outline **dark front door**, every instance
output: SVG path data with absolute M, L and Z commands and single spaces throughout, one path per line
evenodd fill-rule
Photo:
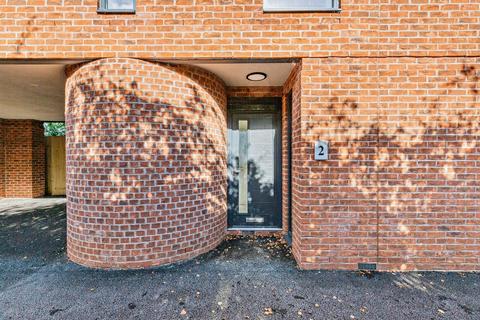
M 281 228 L 280 187 L 280 136 L 279 113 L 279 101 L 275 99 L 265 99 L 263 100 L 251 100 L 229 106 L 228 165 L 228 217 L 229 227 L 262 228 Z

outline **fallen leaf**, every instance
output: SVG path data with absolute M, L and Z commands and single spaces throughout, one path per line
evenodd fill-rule
M 272 308 L 264 308 L 264 314 L 267 315 L 273 315 L 273 311 Z

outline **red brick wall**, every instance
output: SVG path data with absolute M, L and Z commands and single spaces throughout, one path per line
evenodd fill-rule
M 3 156 L 0 162 L 0 178 L 3 182 L 3 186 L 0 190 L 4 197 L 11 198 L 31 198 L 43 196 L 45 191 L 45 143 L 42 122 L 31 120 L 3 120 L 3 138 L 0 146 L 3 150 Z
M 45 195 L 46 187 L 46 139 L 44 135 L 44 130 L 43 123 L 39 121 L 32 121 L 32 197 L 40 197 Z
M 1 118 L 0 121 L 0 198 L 5 197 L 5 141 L 5 137 L 4 122 Z
M 292 251 L 296 260 L 300 262 L 301 256 L 299 244 L 301 240 L 299 237 L 300 209 L 299 205 L 301 204 L 298 189 L 298 180 L 301 167 L 300 157 L 301 155 L 301 137 L 300 133 L 301 113 L 301 94 L 302 90 L 301 83 L 301 76 L 302 64 L 298 63 L 292 71 L 283 88 L 282 121 L 282 192 L 283 230 L 285 232 L 291 231 L 292 239 Z M 292 181 L 290 187 L 288 181 L 288 153 L 289 143 L 292 150 Z M 288 132 L 288 126 L 287 99 L 290 91 L 292 95 L 291 108 L 291 119 L 292 125 L 290 135 Z M 288 227 L 289 195 L 289 188 L 292 188 L 292 231 Z
M 103 59 L 82 66 L 67 80 L 67 108 L 66 113 L 67 141 L 68 255 L 75 262 L 92 267 L 137 268 L 165 264 L 193 257 L 214 248 L 223 238 L 226 228 L 226 91 L 223 82 L 210 73 L 197 68 L 169 66 L 131 59 Z
M 431 0 L 415 3 L 390 0 L 343 0 L 341 13 L 262 13 L 263 0 L 241 0 L 223 1 L 205 0 L 193 2 L 189 0 L 137 1 L 137 15 L 100 15 L 96 13 L 98 0 L 66 1 L 53 1 L 19 0 L 1 2 L 2 12 L 0 27 L 0 58 L 92 58 L 116 56 L 146 58 L 237 58 L 245 57 L 272 58 L 278 57 L 385 56 L 411 55 L 416 56 L 471 56 L 480 54 L 478 27 L 480 20 L 480 3 L 476 0 L 449 1 Z
M 96 14 L 97 0 L 50 2 L 28 0 L 3 2 L 0 20 L 0 59 L 95 59 L 105 57 L 130 57 L 152 59 L 300 58 L 303 66 L 295 71 L 283 90 L 284 95 L 293 89 L 293 252 L 302 268 L 355 269 L 358 262 L 376 262 L 381 270 L 398 269 L 475 270 L 479 268 L 478 191 L 478 148 L 476 142 L 479 103 L 478 91 L 480 44 L 480 2 L 475 0 L 448 1 L 432 0 L 415 3 L 390 0 L 343 0 L 341 13 L 262 13 L 263 0 L 201 1 L 137 1 L 137 15 L 100 15 Z M 104 76 L 87 65 L 84 78 L 95 91 L 73 95 L 71 104 L 82 110 L 72 118 L 70 129 L 82 127 L 74 133 L 83 136 L 76 155 L 99 159 L 100 146 L 120 126 L 138 126 L 141 133 L 149 132 L 150 122 L 121 108 L 114 109 L 119 118 L 105 124 L 101 110 L 80 108 L 92 105 L 91 98 L 101 106 L 131 105 L 132 81 L 143 82 L 139 95 L 146 101 L 169 99 L 178 107 L 186 96 L 191 98 L 185 110 L 196 104 L 198 99 L 171 83 L 159 88 L 157 75 L 177 78 L 177 74 L 157 65 L 152 72 L 144 70 L 145 63 L 108 60 L 105 70 L 108 87 L 104 91 L 96 85 L 105 84 Z M 152 248 L 137 248 L 143 230 L 96 230 L 111 223 L 100 216 L 88 223 L 83 235 L 72 222 L 69 228 L 78 234 L 69 247 L 72 258 L 81 263 L 99 266 L 139 266 L 164 263 L 192 256 L 207 249 L 207 241 L 194 243 L 179 236 L 180 249 L 171 247 L 168 260 L 157 252 L 145 258 Z M 184 201 L 165 190 L 145 193 L 155 186 L 138 187 L 139 200 L 129 199 L 126 205 L 118 199 L 106 206 L 98 198 L 83 207 L 77 204 L 94 196 L 89 188 L 99 188 L 97 195 L 129 193 L 136 186 L 133 181 L 107 182 L 110 176 L 100 173 L 83 172 L 71 182 L 71 210 L 79 210 L 70 220 L 84 218 L 88 211 L 105 212 L 103 208 L 147 212 L 142 194 L 167 192 L 161 196 L 180 203 Z M 193 90 L 218 90 L 210 104 L 224 113 L 225 88 L 209 75 L 194 71 L 195 81 L 179 81 Z M 331 142 L 331 160 L 324 162 L 312 161 L 313 142 L 319 138 Z M 281 94 L 279 89 L 228 88 L 230 96 L 260 96 Z M 114 245 L 107 232 L 134 233 L 135 246 Z M 135 127 L 126 137 L 120 135 L 121 146 L 140 154 L 142 149 L 128 140 L 137 132 Z M 175 122 L 178 134 L 186 131 L 195 118 L 187 124 Z M 103 161 L 112 173 L 116 159 L 105 156 Z M 222 205 L 223 189 L 208 200 Z M 124 69 L 131 83 L 119 82 Z M 137 109 L 150 111 L 148 104 L 134 104 Z M 142 159 L 140 170 L 156 159 Z M 284 198 L 284 227 L 288 204 Z M 132 71 L 130 65 L 142 66 L 137 73 Z M 172 144 L 187 138 L 173 136 Z M 288 189 L 285 180 L 286 170 L 284 165 L 284 196 Z M 192 141 L 200 140 L 198 133 L 192 133 Z M 153 175 L 145 184 L 161 179 Z M 79 163 L 71 162 L 70 168 L 79 168 Z M 130 175 L 136 179 L 143 173 L 135 172 Z M 216 230 L 210 243 L 218 241 Z M 94 249 L 88 241 L 99 241 Z M 156 143 L 156 137 L 142 143 Z M 17 170 L 5 175 L 15 177 Z M 289 137 L 284 136 L 284 147 Z M 151 88 L 142 88 L 150 82 Z
M 478 167 L 480 99 L 480 58 L 403 58 L 369 59 L 332 58 L 328 59 L 304 59 L 302 65 L 301 147 L 299 154 L 301 160 L 295 192 L 299 201 L 298 247 L 297 258 L 302 268 L 355 269 L 360 261 L 378 263 L 380 270 L 479 270 L 480 260 Z M 330 160 L 323 162 L 313 161 L 313 142 L 318 139 L 330 141 Z
M 378 113 L 380 125 L 378 147 L 379 187 L 379 264 L 383 270 L 395 269 L 404 270 L 480 270 L 480 125 L 480 58 L 447 58 L 429 59 L 400 58 L 381 60 L 378 64 L 379 80 Z
M 294 190 L 298 198 L 298 227 L 296 231 L 299 248 L 297 260 L 303 268 L 352 269 L 357 268 L 357 263 L 374 261 L 376 257 L 376 196 L 375 155 L 377 135 L 375 126 L 377 122 L 376 109 L 376 72 L 369 63 L 369 59 L 306 59 L 302 61 L 301 92 L 301 125 L 297 151 L 299 163 L 297 170 L 297 183 Z M 330 144 L 330 161 L 314 161 L 313 145 L 315 140 L 327 140 Z

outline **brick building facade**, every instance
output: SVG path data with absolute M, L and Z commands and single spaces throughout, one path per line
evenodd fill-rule
M 44 195 L 45 183 L 45 147 L 43 135 L 43 126 L 40 121 L 30 120 L 0 120 L 0 197 L 17 197 L 32 198 Z
M 361 263 L 376 264 L 378 270 L 480 270 L 480 168 L 479 123 L 480 109 L 480 2 L 471 0 L 446 1 L 426 0 L 413 4 L 408 1 L 344 0 L 339 12 L 263 12 L 262 0 L 137 1 L 135 14 L 98 14 L 96 0 L 64 1 L 4 1 L 0 18 L 0 59 L 6 63 L 63 63 L 66 67 L 66 85 L 68 240 L 68 257 L 81 264 L 96 267 L 138 268 L 188 259 L 216 247 L 228 230 L 230 210 L 242 211 L 242 188 L 253 190 L 253 184 L 242 185 L 242 152 L 232 162 L 228 156 L 234 136 L 241 148 L 245 123 L 265 126 L 275 115 L 256 112 L 260 116 L 244 117 L 232 107 L 239 101 L 266 98 L 269 107 L 280 101 L 280 135 L 278 147 L 279 178 L 275 178 L 275 187 L 263 183 L 257 190 L 269 201 L 268 191 L 279 201 L 277 231 L 291 232 L 293 253 L 301 269 L 357 269 Z M 10 166 L 7 155 L 0 158 L 0 196 L 9 196 L 8 189 L 24 182 L 32 183 L 19 196 L 41 196 L 38 185 L 43 183 L 40 144 L 32 134 L 21 145 L 30 147 L 21 178 L 14 175 L 19 162 Z M 202 69 L 202 64 L 241 64 L 245 69 L 271 63 L 292 64 L 289 74 L 280 84 L 229 85 L 229 78 Z M 24 151 L 7 152 L 14 131 L 7 126 L 15 116 L 1 122 L 0 148 L 13 158 Z M 317 139 L 329 142 L 329 160 L 315 161 L 314 146 Z M 36 121 L 21 120 L 29 133 L 35 133 Z M 268 148 L 261 145 L 261 165 L 268 165 Z M 232 184 L 235 188 L 233 210 L 230 205 Z M 248 144 L 254 142 L 259 131 L 249 137 Z M 230 169 L 231 163 L 238 165 L 238 171 Z M 235 184 L 227 182 L 234 173 Z M 267 181 L 268 174 L 256 180 Z

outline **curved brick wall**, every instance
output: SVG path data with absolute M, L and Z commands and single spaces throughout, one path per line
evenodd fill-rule
M 104 268 L 139 268 L 160 265 L 191 258 L 217 246 L 223 238 L 226 228 L 226 93 L 224 83 L 212 74 L 198 68 L 164 65 L 132 59 L 101 59 L 82 66 L 70 68 L 66 89 L 68 231 L 68 256 L 73 261 L 86 266 Z

